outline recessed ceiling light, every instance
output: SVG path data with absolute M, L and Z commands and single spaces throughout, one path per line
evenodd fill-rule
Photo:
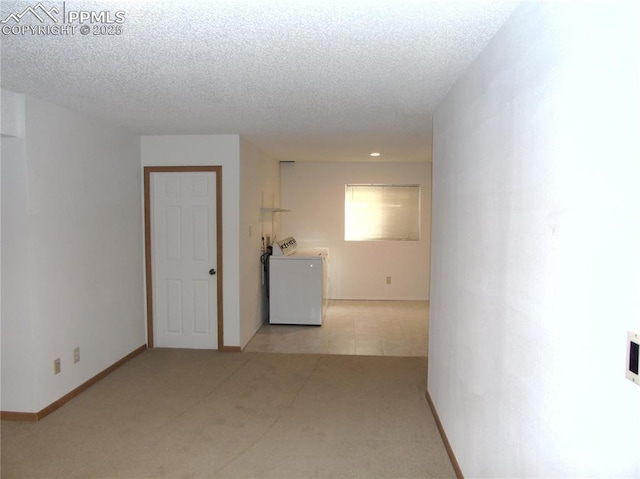
M 369 154 L 371 155 L 369 156 L 374 157 L 378 157 L 382 155 L 378 152 L 373 152 Z

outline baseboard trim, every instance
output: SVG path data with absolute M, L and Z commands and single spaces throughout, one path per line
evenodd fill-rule
M 17 412 L 11 411 L 0 411 L 0 420 L 18 421 L 27 422 L 36 422 L 39 420 L 38 413 Z
M 427 400 L 436 422 L 437 426 L 453 468 L 457 478 L 460 479 L 464 479 L 464 476 L 448 439 L 434 404 L 431 398 L 428 389 L 425 395 Z
M 239 346 L 223 346 L 221 350 L 221 351 L 226 352 L 241 352 L 242 350 L 243 349 Z
M 83 392 L 136 356 L 147 350 L 147 344 L 141 346 L 107 368 L 82 384 L 51 404 L 43 409 L 36 413 L 29 413 L 5 411 L 0 411 L 0 419 L 4 420 L 25 421 L 38 421 L 50 414 L 61 407 L 66 403 Z

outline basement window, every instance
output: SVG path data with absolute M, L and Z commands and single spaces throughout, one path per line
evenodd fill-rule
M 345 188 L 345 241 L 416 241 L 420 239 L 420 192 L 419 185 L 377 185 L 347 184 Z

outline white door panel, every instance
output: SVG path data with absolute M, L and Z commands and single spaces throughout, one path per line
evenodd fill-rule
M 216 267 L 217 250 L 216 237 L 216 172 L 152 172 L 151 177 L 151 217 L 154 300 L 153 305 L 154 315 L 153 319 L 155 346 L 200 349 L 216 349 L 218 344 L 217 331 L 217 276 L 208 272 Z

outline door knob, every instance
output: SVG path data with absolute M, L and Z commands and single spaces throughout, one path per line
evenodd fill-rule
M 216 270 L 212 268 L 212 269 L 209 270 L 209 274 L 211 275 L 215 275 L 216 274 Z

